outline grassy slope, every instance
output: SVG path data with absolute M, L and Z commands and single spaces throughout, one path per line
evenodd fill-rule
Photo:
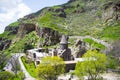
M 16 53 L 19 52 L 23 52 L 26 44 L 33 45 L 31 46 L 36 47 L 38 41 L 38 37 L 36 36 L 35 32 L 30 32 L 32 33 L 27 34 L 24 38 L 17 42 L 11 45 L 10 48 L 7 49 L 8 52 Z
M 99 43 L 98 43 L 91 39 L 87 38 L 86 38 L 82 41 L 89 43 L 91 47 L 92 46 L 93 48 L 104 49 L 105 49 L 105 46 Z
M 102 39 L 111 40 L 116 40 L 120 39 L 120 22 L 119 22 L 115 25 L 106 27 L 101 33 L 101 37 Z
M 72 35 L 82 35 L 82 36 L 86 35 L 90 35 L 96 37 L 101 36 L 100 34 L 104 28 L 104 27 L 108 27 L 107 26 L 103 26 L 102 24 L 103 20 L 101 19 L 103 10 L 103 5 L 109 2 L 110 1 L 104 0 L 96 0 L 98 1 L 93 0 L 92 4 L 89 4 L 89 0 L 83 1 L 85 0 L 77 0 L 74 2 L 65 4 L 57 6 L 55 6 L 51 7 L 52 11 L 51 11 L 47 8 L 43 9 L 40 13 L 37 13 L 36 17 L 28 20 L 24 20 L 24 22 L 31 22 L 36 23 L 36 22 L 38 23 L 40 27 L 48 27 L 58 31 L 65 34 Z M 64 9 L 64 11 L 66 14 L 66 18 L 61 17 L 57 16 L 54 15 L 57 15 L 62 12 L 54 12 L 59 9 Z M 83 12 L 79 12 L 83 9 L 85 10 Z M 94 9 L 97 10 L 94 13 Z M 114 0 L 109 0 L 112 1 Z M 68 7 L 66 8 L 63 7 Z M 75 12 L 76 10 L 76 14 Z M 78 10 L 78 14 L 77 12 Z M 96 9 L 95 8 L 96 6 Z
M 17 21 L 15 22 L 14 22 L 8 25 L 8 26 L 15 27 L 19 25 L 19 22 Z

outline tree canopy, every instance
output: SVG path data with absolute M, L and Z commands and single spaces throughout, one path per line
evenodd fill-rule
M 0 72 L 0 80 L 23 80 L 24 78 L 24 73 L 22 72 L 20 72 L 16 75 L 13 74 L 13 73 L 5 71 L 1 71 L 3 72 Z
M 89 50 L 88 52 L 87 50 L 87 54 L 86 52 L 83 57 L 84 61 L 82 62 L 78 62 L 76 65 L 76 67 L 75 72 L 77 76 L 82 76 L 80 77 L 84 76 L 88 76 L 89 80 L 95 80 L 101 76 L 99 74 L 104 72 L 104 70 L 106 70 L 107 59 L 106 55 L 95 50 L 93 51 Z
M 65 67 L 65 65 L 63 59 L 59 58 L 61 57 L 53 56 L 55 57 L 46 57 L 42 59 L 40 64 L 39 65 L 36 70 L 38 79 L 42 79 L 41 78 L 45 80 L 52 80 L 57 78 L 57 75 L 64 73 L 65 69 L 64 71 Z
M 5 72 L 0 72 L 0 80 L 12 80 L 13 77 L 14 79 L 14 74 L 10 73 L 11 72 L 3 71 Z

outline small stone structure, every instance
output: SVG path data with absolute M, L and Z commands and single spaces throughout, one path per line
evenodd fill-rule
M 86 46 L 85 42 L 84 42 L 81 40 L 77 40 L 74 46 L 75 46 L 74 51 L 74 57 L 77 58 L 82 57 L 85 52 L 86 54 L 86 49 L 87 51 Z
M 48 56 L 48 53 L 46 53 L 46 50 L 42 48 L 38 48 L 40 49 L 35 49 L 27 50 L 27 57 L 31 59 L 33 62 L 34 60 L 36 67 L 39 63 L 40 64 L 42 58 Z

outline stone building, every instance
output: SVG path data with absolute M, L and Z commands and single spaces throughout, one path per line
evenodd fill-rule
M 35 65 L 38 66 L 36 65 L 40 64 L 42 58 L 47 57 L 45 56 L 49 56 L 47 52 L 46 54 L 46 50 L 42 48 L 38 48 L 40 49 L 35 49 L 27 50 L 27 57 L 31 59 L 33 62 L 34 60 Z
M 68 61 L 73 60 L 73 57 L 71 53 L 71 49 L 69 48 L 68 47 L 68 37 L 64 35 L 63 34 L 60 42 L 60 49 L 58 51 L 58 57 L 59 55 L 62 59 L 63 58 L 64 61 Z

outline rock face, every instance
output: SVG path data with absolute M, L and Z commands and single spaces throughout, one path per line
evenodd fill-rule
M 59 32 L 51 29 L 52 28 L 39 27 L 38 25 L 34 24 L 20 24 L 20 26 L 18 30 L 17 36 L 17 40 L 21 39 L 27 34 L 33 31 L 35 31 L 37 35 L 41 38 L 44 38 L 44 40 L 42 44 L 40 44 L 44 46 L 47 45 L 53 45 L 59 42 L 60 40 L 59 41 L 60 36 Z
M 117 41 L 112 44 L 113 48 L 111 51 L 111 54 L 114 56 L 119 58 L 120 56 L 120 40 Z
M 0 38 L 0 51 L 4 50 L 8 48 L 9 48 L 10 45 L 13 44 L 18 41 L 25 37 L 25 36 L 33 31 L 35 31 L 39 38 L 43 38 L 41 39 L 43 40 L 41 44 L 37 44 L 40 46 L 38 47 L 43 46 L 54 45 L 60 42 L 60 38 L 61 36 L 59 32 L 54 30 L 50 28 L 43 27 L 39 27 L 38 25 L 31 23 L 22 23 L 20 24 L 18 25 L 20 26 L 8 26 L 5 28 L 5 32 L 6 31 L 10 32 L 8 33 L 8 37 L 10 35 L 15 35 L 16 33 L 16 38 L 14 39 Z
M 0 51 L 4 50 L 8 48 L 9 48 L 10 44 L 11 44 L 11 40 L 7 39 L 4 39 L 0 38 Z
M 18 40 L 22 38 L 27 34 L 33 31 L 35 31 L 36 27 L 36 25 L 34 24 L 27 23 L 23 23 L 19 25 L 18 33 L 17 34 L 17 38 Z
M 74 46 L 75 46 L 75 50 L 74 55 L 76 58 L 82 57 L 83 54 L 86 53 L 86 49 L 87 51 L 85 43 L 80 40 L 77 40 Z
M 19 26 L 7 26 L 5 29 L 5 31 L 9 31 L 10 32 L 9 35 L 17 34 Z
M 111 21 L 120 20 L 120 12 L 119 14 L 120 8 L 120 2 L 110 2 L 104 5 L 104 11 L 102 17 L 104 21 L 105 19 L 105 22 Z
M 61 17 L 66 18 L 66 13 L 64 12 L 64 8 L 58 8 L 57 10 L 56 8 L 54 12 L 58 13 L 54 16 L 58 16 Z
M 58 31 L 53 30 L 49 28 L 41 27 L 36 27 L 36 31 L 37 35 L 41 38 L 44 38 L 44 40 L 42 44 L 40 44 L 40 46 L 44 46 L 53 45 L 59 42 L 60 40 L 61 35 L 60 35 Z

